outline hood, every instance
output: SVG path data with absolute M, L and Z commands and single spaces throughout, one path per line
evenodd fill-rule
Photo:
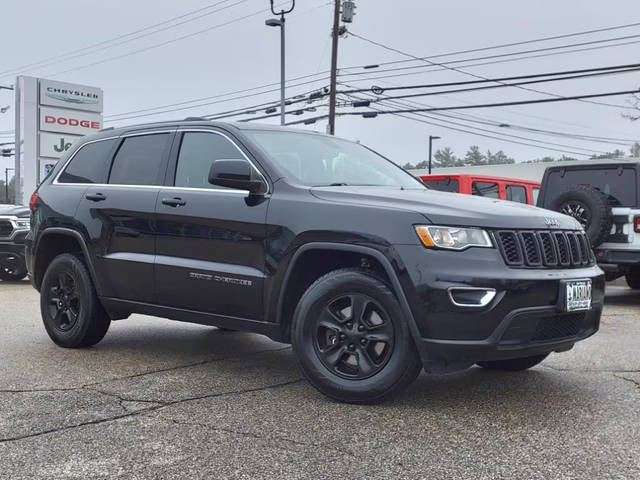
M 30 217 L 30 211 L 28 207 L 17 205 L 12 205 L 0 204 L 0 216 L 9 216 L 26 217 Z
M 456 193 L 441 192 L 434 190 L 410 189 L 402 190 L 397 187 L 340 186 L 342 187 L 313 187 L 310 192 L 319 199 L 340 203 L 359 204 L 368 206 L 417 212 L 423 215 L 434 225 L 472 226 L 488 228 L 521 229 L 556 229 L 577 230 L 582 229 L 577 221 L 571 217 L 552 211 L 514 202 Z

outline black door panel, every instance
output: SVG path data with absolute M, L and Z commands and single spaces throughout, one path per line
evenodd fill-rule
M 88 188 L 85 196 L 80 203 L 77 214 L 78 220 L 86 227 L 94 255 L 95 269 L 102 282 L 103 296 L 153 302 L 153 256 L 155 252 L 155 235 L 154 226 L 155 206 L 160 187 L 148 188 L 113 186 L 93 186 Z M 106 199 L 97 202 L 86 198 L 101 192 Z
M 266 229 L 265 224 L 268 201 L 253 203 L 247 202 L 246 193 L 226 191 L 166 188 L 160 192 L 159 199 L 178 197 L 187 204 L 178 208 L 170 206 L 159 200 L 157 210 L 157 240 L 156 275 L 157 304 L 259 320 L 263 317 L 262 291 L 264 282 L 264 244 Z

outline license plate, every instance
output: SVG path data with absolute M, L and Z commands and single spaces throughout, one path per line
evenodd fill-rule
M 584 310 L 588 310 L 591 308 L 592 292 L 592 285 L 591 280 L 578 280 L 574 281 L 566 281 L 561 284 L 561 288 L 564 289 L 561 293 L 564 300 L 564 310 L 568 312 L 572 312 Z

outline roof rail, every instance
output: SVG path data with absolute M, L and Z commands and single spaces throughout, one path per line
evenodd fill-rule
M 186 118 L 182 121 L 209 121 L 209 119 L 202 117 L 191 116 Z

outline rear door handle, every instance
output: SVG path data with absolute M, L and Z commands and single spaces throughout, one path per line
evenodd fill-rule
M 173 207 L 184 206 L 186 205 L 186 201 L 185 201 L 178 197 L 175 197 L 170 199 L 166 198 L 163 198 L 161 202 L 165 205 Z
M 106 200 L 106 196 L 104 194 L 100 193 L 94 193 L 90 194 L 86 194 L 86 199 L 90 200 L 95 202 L 102 201 Z

